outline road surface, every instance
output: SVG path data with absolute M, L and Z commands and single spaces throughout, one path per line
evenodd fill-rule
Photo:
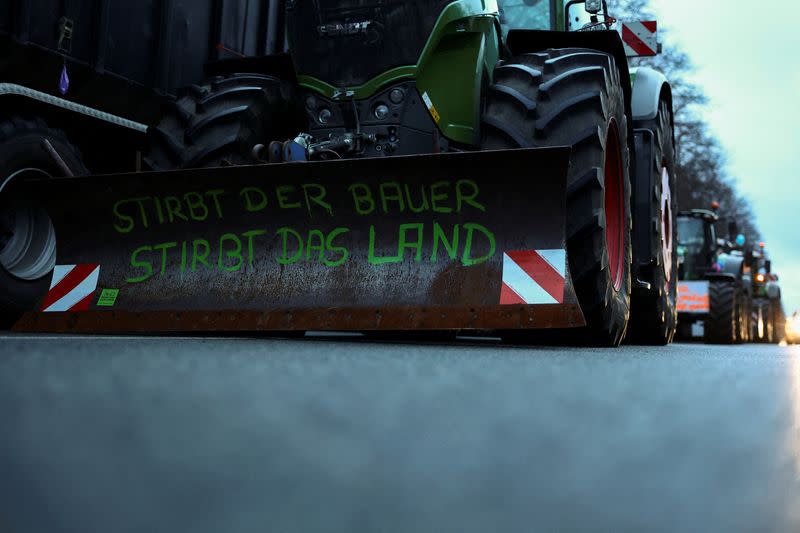
M 672 531 L 800 531 L 800 348 L 772 346 L 711 347 L 699 345 L 603 350 L 505 346 L 483 341 L 437 344 L 381 343 L 347 339 L 115 338 L 9 335 L 0 337 L 0 532 L 199 532 L 386 531 L 477 532 L 557 530 Z

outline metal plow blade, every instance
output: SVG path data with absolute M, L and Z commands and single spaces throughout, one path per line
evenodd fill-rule
M 93 177 L 28 183 L 49 212 L 56 230 L 58 260 L 48 294 L 43 294 L 39 308 L 25 314 L 13 328 L 18 331 L 86 332 L 149 332 L 297 330 L 510 330 L 584 326 L 584 320 L 571 285 L 565 248 L 565 187 L 569 149 L 536 149 L 255 166 Z

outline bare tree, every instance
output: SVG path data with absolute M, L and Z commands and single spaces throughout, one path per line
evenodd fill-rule
M 676 142 L 676 168 L 678 184 L 677 191 L 680 210 L 709 207 L 714 200 L 721 204 L 720 214 L 727 219 L 736 220 L 739 228 L 751 242 L 759 241 L 760 235 L 749 201 L 736 190 L 735 181 L 727 171 L 725 151 L 710 133 L 702 114 L 709 100 L 702 89 L 686 77 L 694 69 L 688 54 L 678 46 L 669 42 L 668 34 L 662 31 L 663 53 L 653 58 L 636 58 L 631 61 L 633 66 L 647 66 L 663 72 L 670 81 L 672 87 Z M 612 5 L 612 14 L 622 20 L 655 20 L 647 0 L 620 0 Z M 727 234 L 727 225 L 719 230 Z

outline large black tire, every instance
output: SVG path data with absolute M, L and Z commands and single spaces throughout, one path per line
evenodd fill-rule
M 760 343 L 770 343 L 773 336 L 773 321 L 771 315 L 771 306 L 769 301 L 764 299 L 759 299 L 754 302 L 753 309 L 753 341 Z
M 666 345 L 673 341 L 677 326 L 677 301 L 678 257 L 675 239 L 677 232 L 677 201 L 674 144 L 672 118 L 668 103 L 662 99 L 656 119 L 635 124 L 636 128 L 645 128 L 654 132 L 654 155 L 650 169 L 654 186 L 649 193 L 651 204 L 646 211 L 646 216 L 634 216 L 635 223 L 645 224 L 650 231 L 651 237 L 649 258 L 656 258 L 649 270 L 651 274 L 651 290 L 633 290 L 631 305 L 631 320 L 629 331 L 630 342 L 651 345 Z M 648 177 L 645 181 L 648 185 L 652 179 Z
M 739 302 L 737 308 L 736 341 L 737 344 L 741 344 L 751 342 L 752 338 L 752 303 L 747 295 L 742 291 L 739 296 Z
M 775 315 L 773 302 L 770 300 L 765 301 L 766 322 L 766 326 L 767 332 L 765 336 L 765 342 L 771 344 L 777 343 L 776 338 Z
M 167 103 L 160 123 L 150 130 L 150 147 L 144 161 L 154 170 L 161 170 L 254 164 L 259 162 L 253 152 L 255 144 L 266 144 L 274 140 L 283 141 L 300 132 L 293 131 L 298 115 L 292 85 L 273 77 L 257 74 L 235 74 L 228 77 L 217 77 L 200 84 L 189 87 L 175 100 Z
M 763 342 L 771 344 L 775 344 L 780 342 L 780 338 L 778 332 L 778 309 L 774 300 L 765 300 L 764 302 L 765 312 L 765 324 L 766 334 Z
M 711 344 L 733 344 L 737 342 L 737 332 L 739 319 L 737 309 L 739 305 L 739 290 L 736 284 L 726 281 L 711 281 L 709 285 L 709 300 L 710 310 L 705 322 L 704 335 L 705 342 Z
M 34 199 L 15 195 L 14 186 L 27 178 L 58 177 L 65 175 L 64 164 L 74 176 L 88 174 L 79 152 L 67 139 L 61 131 L 50 129 L 41 119 L 24 119 L 16 117 L 0 121 L 0 328 L 9 328 L 22 312 L 32 310 L 48 291 L 55 259 L 55 237 L 49 217 Z M 57 155 L 53 156 L 48 149 L 48 142 Z
M 494 72 L 494 84 L 489 87 L 481 125 L 482 150 L 561 146 L 572 146 L 567 188 L 567 246 L 570 274 L 588 327 L 580 334 L 570 334 L 569 342 L 607 346 L 618 346 L 625 334 L 629 315 L 630 297 L 631 229 L 628 130 L 624 96 L 617 67 L 612 55 L 585 49 L 558 49 L 518 56 L 498 64 Z

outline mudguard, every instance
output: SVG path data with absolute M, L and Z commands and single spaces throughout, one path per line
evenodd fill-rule
M 652 256 L 651 245 L 653 228 L 647 221 L 653 220 L 653 206 L 652 197 L 655 186 L 653 179 L 652 165 L 654 150 L 654 133 L 648 129 L 638 129 L 634 131 L 635 139 L 635 162 L 632 175 L 632 206 L 635 220 L 632 235 L 632 239 L 634 263 L 634 274 L 637 279 L 645 279 L 652 276 L 645 276 L 645 269 L 655 262 L 656 257 Z
M 648 67 L 637 67 L 629 70 L 633 81 L 633 88 L 631 105 L 634 122 L 650 121 L 656 118 L 662 97 L 667 100 L 670 110 L 672 110 L 672 90 L 667 79 L 663 74 Z
M 585 325 L 569 276 L 565 242 L 565 195 L 569 148 L 554 148 L 298 163 L 92 177 L 21 184 L 19 194 L 35 194 L 52 219 L 56 231 L 58 259 L 48 294 L 14 326 L 17 331 L 131 332 L 303 330 L 512 330 L 557 327 L 577 327 Z
M 768 298 L 772 300 L 781 300 L 781 290 L 779 284 L 774 282 L 768 282 L 766 287 Z
M 744 270 L 744 257 L 740 255 L 724 254 L 720 254 L 717 260 L 717 262 L 722 270 L 718 273 L 709 273 L 706 277 L 710 279 L 716 275 L 720 275 L 731 278 L 736 281 L 740 281 L 742 279 Z

